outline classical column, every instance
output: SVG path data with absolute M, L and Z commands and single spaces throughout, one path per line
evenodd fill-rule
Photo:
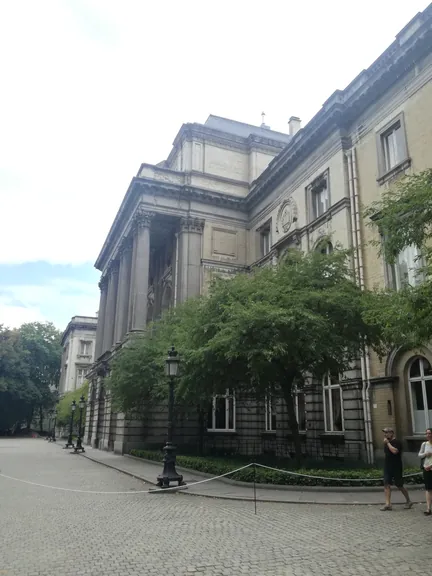
M 120 248 L 120 263 L 118 285 L 115 322 L 114 339 L 114 343 L 120 343 L 128 331 L 128 321 L 129 299 L 130 284 L 132 263 L 132 244 L 131 239 L 125 237 Z
M 99 283 L 100 293 L 100 301 L 98 315 L 98 319 L 96 335 L 95 350 L 95 361 L 101 356 L 102 352 L 104 332 L 105 315 L 106 311 L 107 293 L 107 281 L 106 277 L 102 277 Z
M 181 218 L 178 239 L 179 244 L 178 269 L 177 302 L 184 302 L 187 298 L 199 295 L 201 290 L 201 274 L 202 236 L 204 225 L 204 220 L 189 217 L 187 218 Z
M 133 225 L 132 232 L 132 244 L 131 267 L 130 282 L 128 304 L 128 310 L 127 331 L 131 331 L 133 322 L 134 312 L 134 301 L 135 279 L 136 260 L 137 230 Z
M 118 276 L 119 266 L 118 261 L 114 260 L 110 264 L 106 308 L 106 312 L 104 326 L 103 353 L 111 349 L 114 341 L 114 333 L 115 313 L 117 297 L 118 281 Z
M 134 273 L 133 304 L 133 309 L 131 329 L 135 331 L 145 330 L 147 318 L 147 302 L 149 275 L 150 251 L 150 227 L 153 214 L 141 210 L 137 212 L 135 219 L 136 223 L 135 252 Z

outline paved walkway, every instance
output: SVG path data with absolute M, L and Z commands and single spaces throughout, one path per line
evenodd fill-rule
M 383 503 L 383 488 L 322 488 L 281 486 L 273 488 L 265 488 L 256 484 L 256 500 L 263 502 L 346 505 L 377 505 Z M 181 491 L 183 494 L 233 500 L 254 500 L 253 486 L 243 484 L 232 481 L 212 480 L 208 481 L 209 475 L 177 467 L 177 471 L 183 474 L 185 482 L 189 485 L 200 481 L 207 480 L 200 484 L 190 486 L 186 489 Z M 141 480 L 148 484 L 150 489 L 156 482 L 156 478 L 162 471 L 162 465 L 127 456 L 122 456 L 100 450 L 94 450 L 86 447 L 85 457 Z M 412 501 L 416 503 L 424 503 L 424 493 L 421 486 L 409 488 Z M 404 499 L 397 489 L 393 493 L 393 504 L 404 504 Z M 156 493 L 153 497 L 160 497 Z
M 431 519 L 423 515 L 424 505 L 415 505 L 410 511 L 397 506 L 392 513 L 381 513 L 378 506 L 312 506 L 258 502 L 256 515 L 253 502 L 174 494 L 150 495 L 146 491 L 150 485 L 107 467 L 38 439 L 0 439 L 0 575 L 5 576 L 169 576 L 375 576 L 389 573 L 393 576 L 425 576 L 431 557 L 428 541 L 432 526 Z M 154 478 L 160 467 L 153 464 L 147 471 Z

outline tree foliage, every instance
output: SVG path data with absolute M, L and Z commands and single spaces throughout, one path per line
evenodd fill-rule
M 50 323 L 32 323 L 23 325 L 18 329 L 11 330 L 0 325 L 0 430 L 8 430 L 18 423 L 24 421 L 30 422 L 36 409 L 44 410 L 51 407 L 56 399 L 52 390 L 58 383 L 61 358 L 61 333 Z
M 379 255 L 384 257 L 387 263 L 393 264 L 401 251 L 410 246 L 419 247 L 424 265 L 417 267 L 424 280 L 415 286 L 406 285 L 398 292 L 391 290 L 377 291 L 370 303 L 367 320 L 382 325 L 386 339 L 393 340 L 396 345 L 413 348 L 427 343 L 432 337 L 432 168 L 420 173 L 406 176 L 390 189 L 384 192 L 380 200 L 371 204 L 364 212 L 366 218 L 369 218 L 369 224 L 379 231 L 385 242 L 374 241 Z
M 326 373 L 340 374 L 349 369 L 365 344 L 383 354 L 386 349 L 380 324 L 365 321 L 365 307 L 374 295 L 361 290 L 354 282 L 349 252 L 337 251 L 330 255 L 315 253 L 304 255 L 296 250 L 288 252 L 279 266 L 257 269 L 251 275 L 240 274 L 230 280 L 218 279 L 211 286 L 209 296 L 191 300 L 167 313 L 147 336 L 125 348 L 114 365 L 111 379 L 113 395 L 123 410 L 144 407 L 155 398 L 160 398 L 167 388 L 163 381 L 163 365 L 168 345 L 173 343 L 181 354 L 181 375 L 177 388 L 177 397 L 183 402 L 188 401 L 203 406 L 213 395 L 231 388 L 238 394 L 253 395 L 259 399 L 270 393 L 283 397 L 286 403 L 292 431 L 298 442 L 298 430 L 293 401 L 293 387 L 301 387 L 306 379 L 311 377 L 321 380 Z
M 56 424 L 59 426 L 68 426 L 70 422 L 72 401 L 75 400 L 78 407 L 80 397 L 83 396 L 88 403 L 88 398 L 89 386 L 87 381 L 78 389 L 65 393 L 60 400 L 57 407 L 57 419 Z M 79 419 L 79 409 L 77 408 L 74 413 L 74 423 L 78 425 Z M 82 425 L 84 429 L 86 412 L 84 409 Z

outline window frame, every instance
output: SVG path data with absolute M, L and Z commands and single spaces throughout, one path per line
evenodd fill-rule
M 323 217 L 331 208 L 331 196 L 329 172 L 329 168 L 327 168 L 312 181 L 306 188 L 306 200 L 308 209 L 307 210 L 309 223 Z M 322 213 L 318 214 L 317 205 L 317 199 L 321 194 L 325 189 L 326 199 L 325 208 Z
M 339 381 L 333 383 L 332 377 L 328 374 L 323 377 L 322 383 L 323 395 L 324 431 L 328 434 L 345 434 L 345 428 L 343 404 L 343 391 Z M 334 416 L 332 392 L 335 389 L 339 389 L 340 393 L 341 422 L 341 430 L 334 430 Z M 329 418 L 326 418 L 326 411 L 328 405 L 330 407 Z M 330 430 L 327 425 L 327 419 L 330 423 Z M 327 395 L 327 403 L 326 400 L 326 393 Z
M 271 247 L 272 243 L 271 238 L 271 228 L 272 227 L 268 226 L 260 230 L 260 247 L 261 257 L 264 257 L 268 255 L 271 251 Z
M 265 395 L 265 432 L 271 433 L 275 433 L 277 429 L 277 412 L 276 408 L 277 400 L 270 395 Z
M 426 381 L 432 382 L 432 376 L 424 376 L 424 361 L 428 362 L 430 366 L 431 364 L 425 356 L 416 356 L 409 361 L 407 376 L 409 392 L 412 427 L 413 435 L 424 435 L 424 429 L 428 428 L 432 426 L 432 418 L 429 420 L 429 411 L 432 411 L 432 405 L 429 407 L 427 400 Z M 422 388 L 422 394 L 424 407 L 425 423 L 425 427 L 421 432 L 416 431 L 415 426 L 414 409 L 412 385 L 415 382 L 421 382 Z M 410 372 L 413 365 L 416 360 L 420 360 L 420 376 L 416 377 L 410 377 Z
M 220 394 L 214 395 L 211 402 L 212 420 L 212 425 L 210 428 L 207 424 L 207 431 L 212 432 L 236 432 L 236 402 L 235 393 L 228 388 L 227 388 L 225 394 Z M 225 428 L 216 428 L 216 402 L 218 398 L 225 398 Z M 229 409 L 230 399 L 232 399 L 233 411 L 233 427 L 229 429 Z
M 90 340 L 86 340 L 80 339 L 80 350 L 79 354 L 82 356 L 91 356 L 92 341 Z
M 295 390 L 293 394 L 294 394 L 294 405 L 297 423 L 299 432 L 306 432 L 307 425 L 306 408 L 306 395 L 304 391 L 305 390 Z M 299 395 L 303 395 L 304 397 L 304 411 L 305 415 L 304 420 L 304 428 L 300 428 L 299 409 Z
M 409 158 L 404 113 L 401 112 L 376 132 L 376 139 L 378 162 L 378 176 L 377 181 L 381 184 L 387 181 L 390 177 L 399 172 L 404 170 L 411 163 Z M 400 130 L 400 135 L 399 139 L 400 145 L 400 158 L 395 164 L 390 167 L 388 165 L 386 156 L 386 143 L 389 136 L 398 129 Z
M 400 281 L 401 276 L 399 270 L 400 265 L 399 258 L 403 251 L 400 252 L 395 258 L 395 262 L 391 264 L 385 259 L 384 247 L 386 240 L 385 236 L 381 233 L 380 234 L 381 248 L 384 267 L 384 274 L 386 287 L 393 290 L 398 291 L 408 285 Z M 424 275 L 419 271 L 424 267 L 425 263 L 424 258 L 419 247 L 413 245 L 409 245 L 404 250 L 404 251 L 410 248 L 414 248 L 416 252 L 416 256 L 414 258 L 414 267 L 409 269 L 413 273 L 416 280 L 415 284 L 408 284 L 412 286 L 419 286 L 424 280 Z

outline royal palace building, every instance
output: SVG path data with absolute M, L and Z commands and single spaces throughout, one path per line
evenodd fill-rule
M 274 264 L 286 249 L 294 246 L 305 252 L 313 250 L 331 251 L 336 244 L 353 249 L 357 281 L 364 287 L 391 286 L 396 290 L 408 279 L 414 281 L 415 249 L 406 249 L 392 268 L 386 264 L 369 241 L 377 234 L 362 218 L 363 207 L 380 198 L 381 192 L 402 175 L 432 167 L 432 5 L 412 19 L 383 54 L 344 89 L 335 91 L 303 129 L 297 117 L 289 119 L 288 135 L 274 131 L 264 124 L 258 127 L 211 115 L 204 124 L 183 124 L 167 159 L 156 165 L 142 164 L 131 182 L 95 265 L 101 272 L 101 291 L 96 340 L 95 361 L 89 375 L 90 389 L 85 440 L 96 448 L 125 452 L 134 447 L 163 445 L 166 432 L 166 411 L 164 406 L 148 415 L 142 422 L 112 411 L 108 383 L 110 361 L 131 334 L 143 332 L 148 322 L 158 318 L 164 310 L 205 291 L 214 275 L 230 276 L 259 265 Z M 417 351 L 397 350 L 383 363 L 372 355 L 360 361 L 341 382 L 328 379 L 310 384 L 296 396 L 297 415 L 305 451 L 314 455 L 347 457 L 372 461 L 382 448 L 382 426 L 393 425 L 406 445 L 408 455 L 418 451 L 418 443 L 426 425 L 432 425 L 432 350 Z M 236 397 L 228 393 L 209 401 L 209 413 L 204 432 L 206 446 L 247 453 L 271 452 L 285 454 L 293 448 L 283 400 L 275 399 L 261 404 Z M 175 439 L 179 445 L 192 447 L 198 442 L 199 428 L 196 416 L 186 413 L 177 417 Z

